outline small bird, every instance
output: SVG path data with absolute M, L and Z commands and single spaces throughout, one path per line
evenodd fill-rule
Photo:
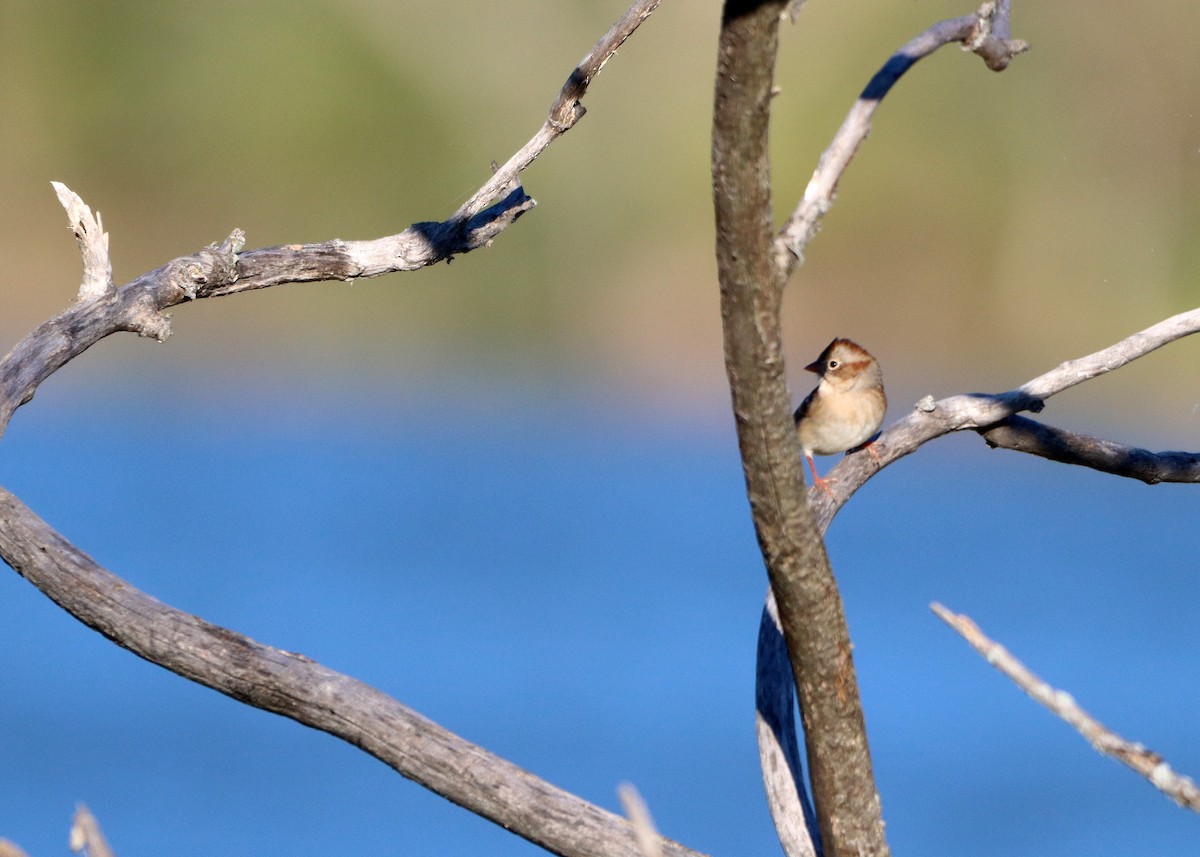
M 797 435 L 812 472 L 814 484 L 831 494 L 827 481 L 817 476 L 812 454 L 830 455 L 854 449 L 869 441 L 881 426 L 887 405 L 880 366 L 873 356 L 853 341 L 838 337 L 828 345 L 817 359 L 804 368 L 820 377 L 817 387 L 807 396 L 794 413 Z M 868 443 L 865 448 L 878 460 L 878 455 Z

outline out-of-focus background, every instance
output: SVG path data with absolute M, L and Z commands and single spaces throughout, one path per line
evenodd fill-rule
M 102 563 L 167 602 L 365 679 L 458 733 L 614 810 L 616 783 L 634 781 L 666 834 L 714 855 L 775 853 L 753 752 L 753 642 L 765 582 L 745 506 L 722 366 L 708 176 L 709 115 L 719 3 L 666 2 L 595 80 L 586 118 L 525 173 L 538 207 L 486 249 L 429 270 L 358 283 L 290 286 L 177 308 L 167 344 L 114 336 L 58 373 L 16 417 L 0 446 L 0 481 Z M 250 246 L 380 236 L 447 215 L 535 131 L 569 70 L 624 9 L 623 2 L 28 2 L 0 0 L 0 335 L 4 349 L 73 300 L 80 260 L 49 182 L 63 180 L 105 217 L 118 283 L 243 227 Z M 1190 772 L 1200 772 L 1197 496 L 1192 486 L 1150 487 L 987 449 L 975 437 L 940 441 L 875 478 L 833 524 L 829 547 L 845 593 L 891 842 L 897 853 L 1077 855 L 1187 851 L 1200 825 L 1008 686 L 926 611 L 934 598 L 968 614 L 1103 720 Z M 836 334 L 861 340 L 883 362 L 894 419 L 923 394 L 1004 389 L 1198 303 L 1200 204 L 1200 5 L 1016 4 L 1015 31 L 1034 48 L 1000 76 L 951 47 L 920 64 L 888 98 L 787 298 L 787 347 L 796 397 L 810 387 L 800 368 Z M 0 575 L 0 832 L 37 856 L 62 853 L 75 801 L 91 805 L 119 854 L 533 854 L 536 849 L 407 782 L 348 746 L 192 685 L 134 658 L 71 620 L 15 574 Z M 934 21 L 970 11 L 969 3 L 813 1 L 784 36 L 773 128 L 777 210 L 785 217 L 854 96 L 891 51 Z M 1185 341 L 1051 401 L 1046 420 L 1155 449 L 1200 446 L 1200 344 Z

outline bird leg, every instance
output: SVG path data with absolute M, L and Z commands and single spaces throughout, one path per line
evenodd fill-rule
M 829 486 L 829 480 L 822 479 L 817 473 L 812 455 L 806 453 L 806 457 L 812 474 L 813 484 L 822 490 L 832 499 L 834 494 Z

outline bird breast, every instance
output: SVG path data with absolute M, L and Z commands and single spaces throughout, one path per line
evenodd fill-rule
M 796 428 L 803 448 L 819 455 L 831 455 L 847 451 L 864 443 L 879 429 L 886 409 L 886 401 L 879 390 L 838 392 L 822 384 L 810 404 L 807 412 Z

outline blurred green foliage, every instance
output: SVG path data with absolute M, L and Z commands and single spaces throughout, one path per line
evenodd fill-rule
M 415 221 L 444 218 L 535 131 L 571 67 L 624 9 L 624 2 L 220 0 L 209 3 L 0 0 L 0 333 L 9 344 L 72 299 L 79 262 L 48 182 L 62 179 L 104 215 L 119 281 L 244 228 L 250 245 L 385 236 Z M 1015 4 L 1014 30 L 1034 48 L 1000 76 L 951 47 L 918 65 L 888 98 L 788 296 L 789 355 L 798 395 L 808 382 L 797 369 L 835 335 L 854 336 L 882 357 L 896 413 L 925 392 L 1004 388 L 1197 303 L 1200 211 L 1200 73 L 1192 44 L 1200 26 L 1200 4 L 1179 0 L 1133 9 L 1126 4 Z M 595 383 L 663 408 L 725 402 L 708 181 L 709 106 L 719 3 L 666 2 L 605 68 L 586 99 L 589 115 L 526 172 L 526 188 L 540 205 L 487 249 L 430 270 L 361 283 L 293 286 L 178 309 L 175 335 L 163 351 L 124 336 L 79 373 L 139 372 L 150 363 L 200 385 L 230 378 L 397 378 L 514 375 L 532 384 Z M 794 206 L 820 152 L 864 83 L 890 52 L 933 21 L 970 11 L 970 3 L 808 2 L 797 26 L 785 28 L 773 137 L 778 216 Z M 1196 438 L 1199 348 L 1186 342 L 1093 386 L 1076 400 L 1089 417 L 1142 417 L 1185 444 Z

